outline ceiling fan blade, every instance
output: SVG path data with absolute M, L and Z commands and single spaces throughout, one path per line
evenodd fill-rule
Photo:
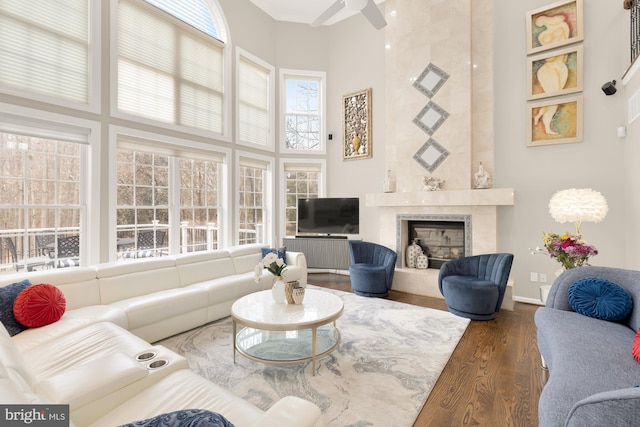
M 344 0 L 338 0 L 334 3 L 314 21 L 311 24 L 312 27 L 315 27 L 319 26 L 335 15 L 337 13 L 344 8 Z
M 386 22 L 382 14 L 373 0 L 368 0 L 367 5 L 363 8 L 362 13 L 371 23 L 376 29 L 381 29 L 386 26 Z

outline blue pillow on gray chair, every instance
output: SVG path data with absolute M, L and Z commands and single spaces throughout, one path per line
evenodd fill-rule
M 159 415 L 154 417 L 124 425 L 120 427 L 233 427 L 235 426 L 222 415 L 211 411 L 200 409 L 188 409 L 186 410 L 181 410 Z
M 568 290 L 568 297 L 570 306 L 577 312 L 583 315 L 603 320 L 616 322 L 625 319 L 631 312 L 633 305 L 632 299 L 628 292 L 620 286 L 606 279 L 594 277 L 587 277 L 579 280 L 572 284 Z

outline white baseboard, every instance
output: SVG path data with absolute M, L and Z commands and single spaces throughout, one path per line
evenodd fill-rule
M 544 306 L 544 304 L 540 299 L 530 298 L 515 296 L 514 299 L 515 301 L 530 304 Z

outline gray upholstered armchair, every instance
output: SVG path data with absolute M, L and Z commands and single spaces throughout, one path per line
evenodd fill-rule
M 370 297 L 386 297 L 391 288 L 397 255 L 396 252 L 384 246 L 369 242 L 357 241 L 350 240 L 349 245 L 351 265 L 349 270 L 352 286 L 355 294 Z
M 464 257 L 448 261 L 441 266 L 438 282 L 440 291 L 444 297 L 450 312 L 460 316 L 476 320 L 489 320 L 495 318 L 495 313 L 499 311 L 503 300 L 514 256 L 506 253 L 498 253 Z

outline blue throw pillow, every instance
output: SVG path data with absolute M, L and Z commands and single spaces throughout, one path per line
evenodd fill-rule
M 235 427 L 232 423 L 223 416 L 217 413 L 201 409 L 187 409 L 159 415 L 145 420 L 137 421 L 121 426 L 122 427 L 211 427 Z
M 633 302 L 629 293 L 622 287 L 606 279 L 593 277 L 579 279 L 569 287 L 568 296 L 570 306 L 577 312 L 586 316 L 609 321 L 620 321 L 627 317 L 630 313 L 633 306 Z
M 261 249 L 262 253 L 262 258 L 263 258 L 269 253 L 276 253 L 279 259 L 280 258 L 286 262 L 286 247 L 278 248 L 268 248 L 266 247 Z
M 8 285 L 0 288 L 0 320 L 7 330 L 10 336 L 13 336 L 29 328 L 19 323 L 15 318 L 13 310 L 14 302 L 19 293 L 26 288 L 31 285 L 30 280 L 26 279 L 25 280 Z

